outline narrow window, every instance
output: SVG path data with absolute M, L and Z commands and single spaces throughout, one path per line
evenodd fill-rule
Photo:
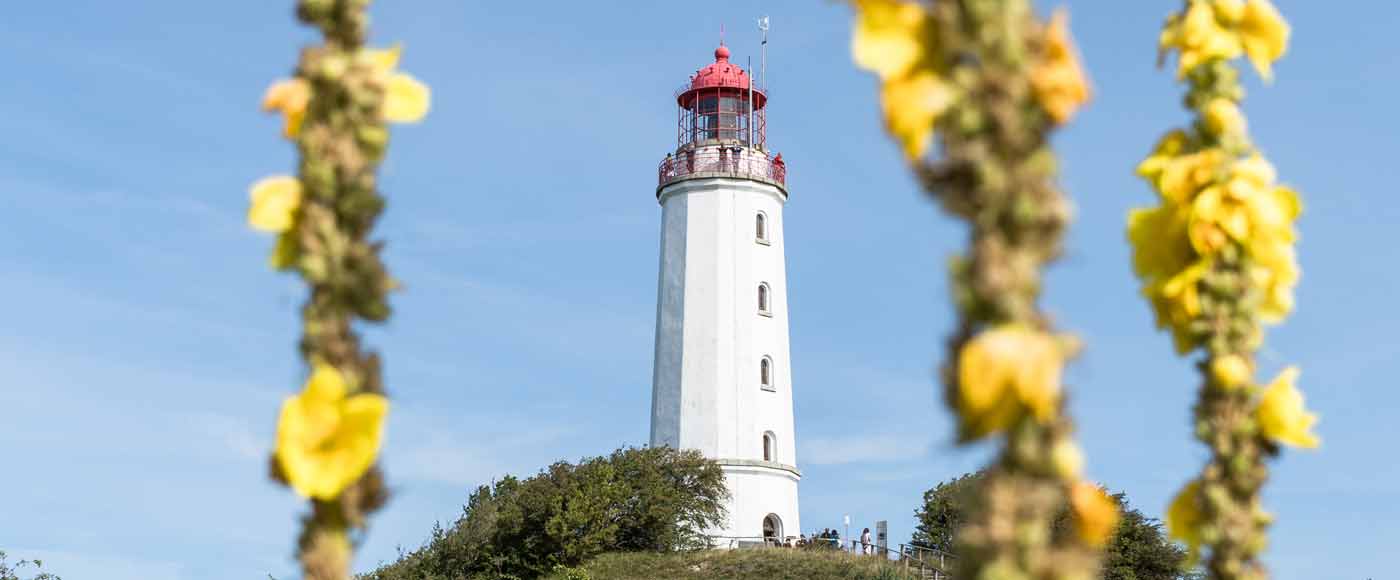
M 760 212 L 756 214 L 755 227 L 756 240 L 760 242 L 767 242 L 766 214 Z
M 763 433 L 763 461 L 775 461 L 775 436 L 771 431 Z
M 760 314 L 766 314 L 770 313 L 769 298 L 769 286 L 765 283 L 760 283 L 758 287 L 758 310 Z
M 772 363 L 771 358 L 764 356 L 760 362 L 760 383 L 762 389 L 769 390 L 774 390 L 772 379 Z

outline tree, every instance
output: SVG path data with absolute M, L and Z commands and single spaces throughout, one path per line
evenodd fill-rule
M 461 517 L 447 530 L 436 524 L 427 544 L 364 576 L 361 580 L 467 580 L 507 578 L 536 578 L 563 566 L 576 566 L 605 551 L 668 551 L 706 546 L 705 530 L 722 522 L 727 492 L 719 465 L 696 452 L 662 448 L 622 448 L 605 457 L 588 458 L 575 465 L 561 461 L 524 480 L 508 476 L 490 486 L 481 486 L 469 496 Z
M 1124 492 L 1110 495 L 1118 505 L 1122 515 L 1114 536 L 1107 546 L 1102 574 L 1103 580 L 1191 580 L 1196 577 L 1182 568 L 1187 556 L 1183 548 L 1167 539 L 1160 521 L 1146 516 L 1130 505 Z M 915 545 L 952 552 L 956 533 L 964 519 L 965 507 L 976 498 L 973 493 L 982 480 L 983 472 L 975 472 L 946 481 L 925 492 L 922 505 L 916 510 L 917 525 L 911 543 Z M 1063 509 L 1054 523 L 1055 534 L 1070 533 L 1068 509 Z
M 6 563 L 7 553 L 0 549 L 0 580 L 24 580 L 20 575 L 21 569 L 31 565 L 37 570 L 42 568 L 42 560 L 20 560 L 12 566 Z M 33 576 L 30 580 L 62 580 L 58 576 L 45 572 L 40 571 L 37 575 Z
M 972 496 L 983 477 L 980 472 L 966 474 L 939 484 L 924 493 L 922 506 L 916 512 L 917 524 L 911 543 L 915 545 L 947 552 L 953 551 L 956 530 L 960 528 L 963 520 L 963 507 L 973 500 Z

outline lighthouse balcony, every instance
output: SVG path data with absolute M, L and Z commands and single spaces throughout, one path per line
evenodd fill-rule
M 658 168 L 658 190 L 667 185 L 681 180 L 715 177 L 745 178 L 772 184 L 785 190 L 786 167 L 780 156 L 771 158 L 766 152 L 740 144 L 729 145 L 717 140 L 715 145 L 683 148 L 662 161 Z

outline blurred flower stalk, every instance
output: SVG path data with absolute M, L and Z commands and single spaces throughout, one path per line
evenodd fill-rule
M 287 399 L 281 408 L 270 474 L 312 503 L 297 544 L 305 579 L 319 580 L 349 579 L 353 553 L 352 532 L 366 528 L 368 516 L 384 504 L 388 495 L 377 461 L 389 407 L 381 380 L 379 356 L 363 347 L 354 327 L 357 321 L 382 322 L 391 315 L 386 295 L 397 286 L 379 257 L 382 242 L 371 241 L 372 228 L 385 203 L 376 187 L 376 170 L 387 149 L 389 122 L 417 122 L 428 112 L 430 95 L 427 86 L 397 70 L 400 48 L 380 50 L 365 48 L 368 0 L 301 0 L 295 8 L 299 20 L 322 31 L 324 43 L 303 49 L 293 78 L 275 82 L 264 96 L 263 109 L 284 115 L 284 136 L 295 144 L 300 157 L 296 176 L 272 176 L 252 185 L 249 226 L 278 236 L 269 261 L 272 269 L 296 272 L 308 285 L 309 297 L 302 309 L 303 329 L 299 350 L 310 372 L 302 392 Z
M 1286 368 L 1266 386 L 1256 382 L 1256 354 L 1263 342 L 1263 325 L 1280 322 L 1291 312 L 1300 272 L 1295 255 L 1295 222 L 1302 209 L 1297 192 L 1277 183 L 1276 171 L 1252 143 L 1240 104 L 1244 96 L 1237 62 L 1246 57 L 1265 81 L 1272 79 L 1272 64 L 1285 53 L 1291 29 L 1269 0 L 1189 0 L 1167 20 L 1159 38 L 1163 58 L 1175 53 L 1178 79 L 1188 87 L 1184 105 L 1195 115 L 1192 125 L 1166 133 L 1137 171 L 1157 192 L 1158 205 L 1132 211 L 1127 222 L 1135 269 L 1159 326 L 1172 334 L 1178 354 L 1205 353 L 1198 365 L 1203 379 L 1194 413 L 1195 436 L 1210 448 L 1211 458 L 1199 475 L 1182 488 L 1168 508 L 1168 532 L 1190 545 L 1193 562 L 1207 549 L 1206 569 L 1212 579 L 1262 580 L 1268 575 L 1258 557 L 1266 545 L 1266 529 L 1272 518 L 1261 506 L 1260 492 L 1268 476 L 1266 460 L 1278 454 L 1281 445 L 1312 448 L 1320 443 L 1311 430 L 1316 417 L 1305 410 L 1295 367 Z
M 879 78 L 884 123 L 926 189 L 970 228 L 969 249 L 951 263 L 951 283 L 960 325 L 950 339 L 943 372 L 946 400 L 957 418 L 962 443 L 996 436 L 1004 443 L 987 476 L 972 514 L 960 533 L 956 577 L 983 580 L 1096 579 L 1102 550 L 1119 518 L 1115 504 L 1099 487 L 1082 479 L 1083 454 L 1073 439 L 1073 426 L 1064 406 L 1063 367 L 1079 348 L 1076 339 L 1059 332 L 1038 305 L 1044 267 L 1057 257 L 1073 210 L 1056 183 L 1057 162 L 1047 140 L 1056 127 L 1068 121 L 1089 98 L 1090 89 L 1068 30 L 1067 13 L 1057 12 L 1048 22 L 1037 19 L 1028 0 L 855 0 L 853 59 Z M 1069 506 L 1075 534 L 1052 534 L 1053 520 L 1064 506 Z

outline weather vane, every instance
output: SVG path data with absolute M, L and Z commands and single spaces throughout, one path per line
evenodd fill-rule
M 768 41 L 768 31 L 770 27 L 768 16 L 764 15 L 757 19 L 758 28 L 762 32 L 761 49 L 761 59 L 760 82 L 762 90 L 766 92 L 767 88 L 766 83 L 766 48 Z

